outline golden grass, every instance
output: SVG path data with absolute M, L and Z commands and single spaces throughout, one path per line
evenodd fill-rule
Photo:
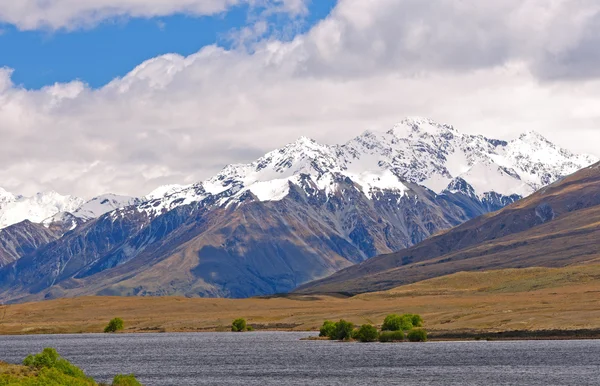
M 427 329 L 434 331 L 489 331 L 567 329 L 600 329 L 600 265 L 581 265 L 562 268 L 541 268 L 513 269 L 483 272 L 464 272 L 396 288 L 389 291 L 366 294 L 347 299 L 319 296 L 295 296 L 287 298 L 246 299 L 242 300 L 220 299 L 194 299 L 174 297 L 151 298 L 129 297 L 87 297 L 12 305 L 0 307 L 0 334 L 101 332 L 111 317 L 122 317 L 126 323 L 126 332 L 147 332 L 170 331 L 177 332 L 227 330 L 232 320 L 243 316 L 252 324 L 260 328 L 303 331 L 317 329 L 324 320 L 345 318 L 357 324 L 368 323 L 379 324 L 388 313 L 419 313 L 425 318 Z

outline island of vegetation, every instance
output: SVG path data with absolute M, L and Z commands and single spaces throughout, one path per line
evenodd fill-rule
M 237 318 L 239 319 L 235 319 L 232 323 L 231 330 L 233 332 L 240 332 L 253 331 L 254 329 L 253 327 L 247 324 L 246 320 L 242 318 Z
M 427 341 L 427 333 L 423 326 L 423 320 L 421 316 L 416 314 L 390 314 L 384 320 L 380 331 L 374 326 L 370 324 L 364 324 L 358 328 L 355 328 L 354 324 L 343 319 L 337 322 L 325 321 L 321 327 L 319 337 L 325 339 L 343 341 L 376 342 L 402 342 L 406 338 L 411 342 L 423 342 Z
M 21 365 L 13 365 L 0 362 L 0 386 L 58 386 L 62 385 L 75 386 L 109 386 L 108 384 L 98 383 L 88 376 L 80 369 L 59 355 L 55 349 L 51 348 L 46 348 L 41 353 L 27 356 Z M 136 380 L 135 375 L 120 375 L 114 377 L 111 386 L 143 386 L 140 382 Z
M 104 331 L 106 333 L 114 333 L 120 331 L 124 329 L 124 321 L 120 318 L 113 318 L 108 324 L 105 328 Z

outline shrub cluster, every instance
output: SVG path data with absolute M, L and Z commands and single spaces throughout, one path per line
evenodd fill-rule
M 106 333 L 113 333 L 124 329 L 124 321 L 120 318 L 113 318 L 105 328 L 104 331 Z
M 336 323 L 328 320 L 324 322 L 320 329 L 319 337 L 326 337 L 332 340 L 348 340 L 353 339 L 362 342 L 374 342 L 379 340 L 381 342 L 397 342 L 404 341 L 406 331 L 408 340 L 412 342 L 423 342 L 427 341 L 427 334 L 425 330 L 421 328 L 423 325 L 423 320 L 420 315 L 412 314 L 405 314 L 401 315 L 395 314 L 390 314 L 385 319 L 380 333 L 376 327 L 366 323 L 356 330 L 352 323 L 342 320 Z
M 423 320 L 420 315 L 412 314 L 405 314 L 401 315 L 395 314 L 391 314 L 386 317 L 382 326 L 382 331 L 407 331 L 412 329 L 416 327 L 422 327 L 423 323 Z

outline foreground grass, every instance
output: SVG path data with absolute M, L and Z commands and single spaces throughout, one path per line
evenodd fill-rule
M 41 353 L 29 356 L 23 361 L 23 365 L 12 365 L 0 362 L 0 386 L 60 386 L 64 385 L 73 386 L 103 386 L 103 384 L 97 384 L 93 379 L 89 377 L 80 369 L 69 362 L 58 354 L 55 349 L 49 348 L 45 348 Z M 133 375 L 116 375 L 111 386 L 142 386 Z
M 600 290 L 600 264 L 553 269 L 543 268 L 515 269 L 477 273 L 461 273 L 397 288 L 386 292 L 365 294 L 351 298 L 319 296 L 294 296 L 237 300 L 223 299 L 85 297 L 6 306 L 0 306 L 0 334 L 67 333 L 102 332 L 108 320 L 118 315 L 128 322 L 124 332 L 158 332 L 231 331 L 231 321 L 243 315 L 255 329 L 309 331 L 318 331 L 323 321 L 345 319 L 357 325 L 376 324 L 399 309 L 422 315 L 427 322 L 427 329 L 434 337 L 436 333 L 453 333 L 515 331 L 600 329 L 600 308 L 596 305 Z

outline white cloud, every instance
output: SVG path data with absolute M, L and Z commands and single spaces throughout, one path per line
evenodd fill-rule
M 32 30 L 44 28 L 53 30 L 62 29 L 71 29 L 94 26 L 101 21 L 118 17 L 138 17 L 147 18 L 172 15 L 180 13 L 197 16 L 211 15 L 218 14 L 238 5 L 247 5 L 259 7 L 265 7 L 272 12 L 282 12 L 298 15 L 306 12 L 305 0 L 43 0 L 0 1 L 0 21 L 14 25 L 23 30 Z
M 210 46 L 191 56 L 167 55 L 152 59 L 100 89 L 91 89 L 78 81 L 37 90 L 26 90 L 12 85 L 9 70 L 0 70 L 0 186 L 21 194 L 49 188 L 85 196 L 103 193 L 145 194 L 163 183 L 190 183 L 208 177 L 230 162 L 246 162 L 303 134 L 328 143 L 341 143 L 366 129 L 386 129 L 406 115 L 423 115 L 456 125 L 459 130 L 507 139 L 532 128 L 572 150 L 599 154 L 596 145 L 600 140 L 599 77 L 593 72 L 599 63 L 593 47 L 586 46 L 595 33 L 598 8 L 595 1 L 502 0 L 494 1 L 341 0 L 331 15 L 306 34 L 286 43 L 270 38 L 254 46 L 251 52 Z M 576 59 L 578 65 L 572 68 L 567 64 Z M 568 56 L 574 50 L 579 53 L 575 58 Z

